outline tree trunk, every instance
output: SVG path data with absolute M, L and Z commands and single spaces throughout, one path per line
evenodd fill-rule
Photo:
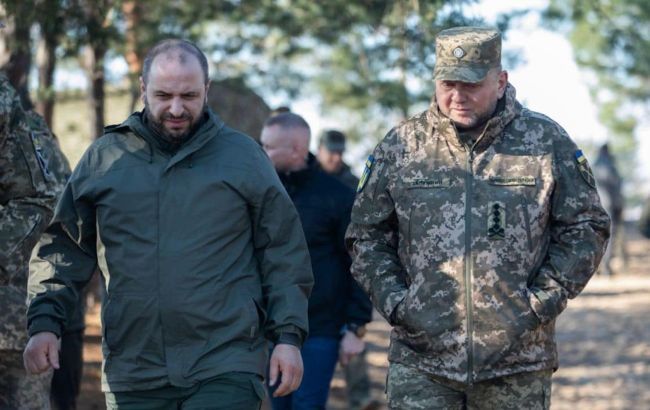
M 102 136 L 105 122 L 104 117 L 105 93 L 105 75 L 104 58 L 107 50 L 106 45 L 94 44 L 87 47 L 84 51 L 85 66 L 89 88 L 87 96 L 88 106 L 91 112 L 90 119 L 90 129 L 92 139 L 96 139 Z
M 38 98 L 36 106 L 36 110 L 43 116 L 50 129 L 53 129 L 53 113 L 55 100 L 54 81 L 54 72 L 56 65 L 56 48 L 58 44 L 58 37 L 44 33 L 39 45 L 38 62 L 38 73 L 39 87 Z
M 129 112 L 133 112 L 140 96 L 139 78 L 142 70 L 144 57 L 141 44 L 139 40 L 138 32 L 138 28 L 142 20 L 142 7 L 138 1 L 128 0 L 122 4 L 122 11 L 125 19 L 126 27 L 125 37 L 126 43 L 125 59 L 128 65 L 131 101 L 130 102 L 130 108 Z

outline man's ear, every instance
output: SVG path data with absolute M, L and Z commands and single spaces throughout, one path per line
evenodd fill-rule
M 508 83 L 508 72 L 504 70 L 498 74 L 498 96 L 499 98 L 503 97 L 504 94 Z
M 140 85 L 141 97 L 143 103 L 145 103 L 146 95 L 146 88 L 145 83 L 142 76 L 140 76 L 139 81 L 140 81 Z
M 205 86 L 205 102 L 207 105 L 208 101 L 208 93 L 211 82 L 209 79 Z

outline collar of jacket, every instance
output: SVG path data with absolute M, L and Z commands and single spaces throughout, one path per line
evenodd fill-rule
M 190 156 L 190 166 L 192 166 L 191 159 L 191 155 L 200 149 L 213 138 L 215 138 L 225 124 L 209 107 L 204 113 L 204 118 L 200 126 L 194 132 L 180 147 L 171 157 L 167 165 L 166 170 Z M 144 110 L 132 114 L 120 125 L 128 128 L 147 143 L 149 150 L 150 162 L 154 161 L 155 152 L 164 157 L 169 157 L 170 153 L 164 149 L 154 131 L 144 122 Z
M 289 187 L 298 187 L 305 183 L 309 179 L 311 175 L 319 169 L 318 162 L 315 157 L 312 153 L 308 153 L 307 167 L 300 170 L 286 173 L 280 173 L 279 175 L 282 182 L 285 187 L 289 192 Z
M 480 152 L 486 149 L 501 133 L 507 125 L 521 112 L 522 108 L 521 104 L 516 99 L 516 91 L 513 85 L 508 82 L 504 95 L 497 104 L 497 113 L 487 122 L 483 131 L 472 148 L 475 152 Z M 434 95 L 430 106 L 427 112 L 427 119 L 431 135 L 437 132 L 458 148 L 463 149 L 465 148 L 452 121 L 441 113 Z

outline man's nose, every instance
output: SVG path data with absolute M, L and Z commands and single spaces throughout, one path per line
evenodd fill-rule
M 464 102 L 466 100 L 466 96 L 464 92 L 459 88 L 457 87 L 452 90 L 452 101 L 458 103 Z
M 169 109 L 169 113 L 174 116 L 177 117 L 182 115 L 184 110 L 182 102 L 180 98 L 173 98 Z

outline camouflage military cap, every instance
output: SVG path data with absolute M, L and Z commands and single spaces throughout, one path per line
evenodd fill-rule
M 436 60 L 434 74 L 434 80 L 444 80 L 474 83 L 482 81 L 490 69 L 500 67 L 501 63 L 501 35 L 499 31 L 491 28 L 469 27 L 457 27 L 441 31 L 436 38 Z

